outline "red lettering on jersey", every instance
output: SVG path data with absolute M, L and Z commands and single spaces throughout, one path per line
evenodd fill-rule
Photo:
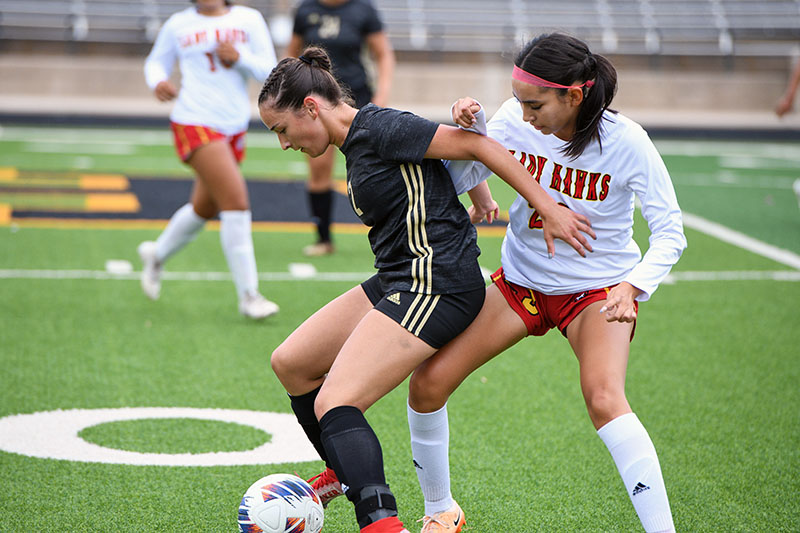
M 206 43 L 208 38 L 205 30 L 197 32 L 193 34 L 186 35 L 180 38 L 180 46 L 183 48 L 197 44 Z
M 607 174 L 605 174 L 602 179 L 601 191 L 599 195 L 599 200 L 602 201 L 607 197 L 609 191 L 611 176 Z
M 227 28 L 219 29 L 219 28 L 215 30 L 215 37 L 217 42 L 228 42 L 237 43 L 235 42 L 243 43 L 247 42 L 247 34 L 244 30 L 232 28 Z
M 597 201 L 597 193 L 596 186 L 597 188 L 597 183 L 602 173 L 589 173 L 589 184 L 587 190 L 586 199 L 590 201 Z
M 537 156 L 537 165 L 538 167 L 536 177 L 535 177 L 537 182 L 540 182 L 541 178 L 541 176 L 544 166 L 548 160 L 548 159 L 542 156 Z
M 527 167 L 527 171 L 533 176 L 536 171 L 536 158 L 534 155 L 530 155 L 529 158 L 529 163 Z
M 576 175 L 574 191 L 573 196 L 576 199 L 583 199 L 583 191 L 588 173 L 587 171 L 576 169 L 575 174 Z
M 572 183 L 573 168 L 569 167 L 566 167 L 566 171 L 563 180 L 563 187 L 562 192 L 567 195 L 570 195 L 570 191 Z
M 527 159 L 527 154 L 524 152 L 520 152 L 520 156 L 519 160 L 522 165 L 525 166 L 525 163 Z
M 554 162 L 554 166 L 551 181 L 550 188 L 559 191 L 561 184 L 561 177 L 560 172 L 563 167 L 559 164 Z

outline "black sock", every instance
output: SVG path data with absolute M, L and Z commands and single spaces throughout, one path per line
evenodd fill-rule
M 292 409 L 295 414 L 298 421 L 312 444 L 326 464 L 326 466 L 330 466 L 325 449 L 322 442 L 320 424 L 316 417 L 314 409 L 314 402 L 322 386 L 308 393 L 297 396 L 293 396 L 289 395 Z
M 385 481 L 381 447 L 377 437 L 359 409 L 351 406 L 342 406 L 331 409 L 319 420 L 322 431 L 322 440 L 333 468 L 342 484 L 347 486 L 346 495 L 355 505 L 356 517 L 361 528 L 383 518 L 397 515 L 396 502 Z
M 333 198 L 333 191 L 330 190 L 322 192 L 308 192 L 309 203 L 312 217 L 316 225 L 320 242 L 331 242 L 330 228 Z

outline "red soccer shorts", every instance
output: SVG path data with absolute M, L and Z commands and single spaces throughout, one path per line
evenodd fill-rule
M 501 266 L 490 278 L 501 292 L 513 310 L 521 317 L 527 328 L 529 335 L 542 336 L 553 328 L 558 328 L 566 338 L 566 328 L 576 316 L 588 306 L 594 302 L 606 300 L 608 292 L 614 287 L 589 290 L 574 294 L 554 295 L 546 295 L 532 289 L 515 284 L 507 280 Z M 634 302 L 635 307 L 638 313 L 638 302 Z M 630 336 L 632 341 L 633 335 L 633 329 Z
M 223 139 L 228 141 L 234 153 L 237 163 L 241 163 L 245 154 L 245 136 L 246 132 L 241 132 L 231 136 L 225 135 L 210 128 L 204 126 L 179 124 L 170 122 L 173 133 L 176 150 L 181 160 L 185 163 L 194 151 L 198 148 L 216 140 Z

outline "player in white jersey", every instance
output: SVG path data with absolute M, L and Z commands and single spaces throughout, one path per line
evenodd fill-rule
M 679 207 L 667 169 L 641 126 L 608 108 L 616 89 L 616 72 L 606 58 L 592 54 L 582 41 L 560 34 L 548 34 L 530 41 L 517 56 L 512 75 L 513 99 L 506 102 L 488 124 L 488 134 L 509 149 L 549 194 L 558 202 L 589 218 L 597 238 L 592 244 L 593 252 L 584 258 L 559 241 L 551 258 L 542 236 L 540 215 L 523 199 L 517 198 L 509 212 L 510 219 L 502 249 L 502 267 L 494 274 L 479 315 L 467 329 L 419 367 L 411 378 L 408 413 L 414 459 L 425 500 L 424 533 L 460 531 L 465 515 L 450 494 L 446 400 L 473 370 L 528 335 L 542 335 L 556 327 L 568 340 L 579 362 L 581 387 L 592 423 L 611 453 L 640 521 L 647 532 L 674 532 L 674 524 L 657 455 L 650 437 L 631 409 L 624 392 L 626 368 L 639 302 L 647 300 L 677 261 L 686 245 Z M 453 106 L 453 119 L 461 126 L 487 133 L 477 101 L 465 97 Z M 639 199 L 651 233 L 649 248 L 643 257 L 632 238 L 635 197 Z M 491 175 L 479 162 L 458 166 L 454 161 L 449 170 L 467 174 L 474 183 Z
M 279 306 L 260 295 L 251 230 L 251 215 L 247 188 L 239 167 L 245 148 L 245 135 L 251 114 L 247 85 L 250 77 L 262 83 L 277 62 L 269 31 L 262 15 L 252 8 L 232 5 L 224 0 L 197 0 L 193 6 L 172 15 L 162 27 L 144 66 L 146 82 L 160 101 L 177 100 L 169 117 L 179 158 L 195 170 L 196 178 L 190 202 L 177 210 L 158 239 L 141 243 L 138 249 L 143 265 L 141 283 L 145 294 L 153 300 L 160 296 L 162 268 L 165 261 L 195 238 L 208 219 L 219 215 L 221 244 L 236 287 L 240 313 L 250 318 L 261 319 L 276 313 Z M 180 66 L 181 86 L 179 91 L 169 79 L 176 60 Z

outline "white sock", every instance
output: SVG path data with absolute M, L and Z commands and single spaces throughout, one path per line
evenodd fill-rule
M 245 294 L 252 294 L 258 292 L 258 278 L 251 231 L 251 214 L 250 210 L 240 211 L 229 210 L 220 212 L 220 237 L 224 253 L 235 284 L 240 301 Z
M 408 406 L 407 410 L 411 441 L 412 454 L 415 468 L 425 501 L 425 515 L 432 516 L 436 513 L 445 511 L 454 505 L 450 490 L 449 457 L 448 453 L 449 439 L 449 434 L 447 410 L 446 405 L 433 413 L 418 413 Z
M 156 241 L 156 256 L 161 263 L 165 262 L 169 257 L 181 249 L 196 238 L 197 234 L 201 231 L 205 224 L 206 220 L 195 213 L 191 203 L 187 203 L 176 211 L 172 216 L 167 226 Z
M 647 533 L 671 533 L 675 531 L 665 486 L 655 448 L 647 432 L 634 413 L 629 413 L 613 419 L 596 432 L 606 445 L 614 460 L 629 496 L 644 528 Z

